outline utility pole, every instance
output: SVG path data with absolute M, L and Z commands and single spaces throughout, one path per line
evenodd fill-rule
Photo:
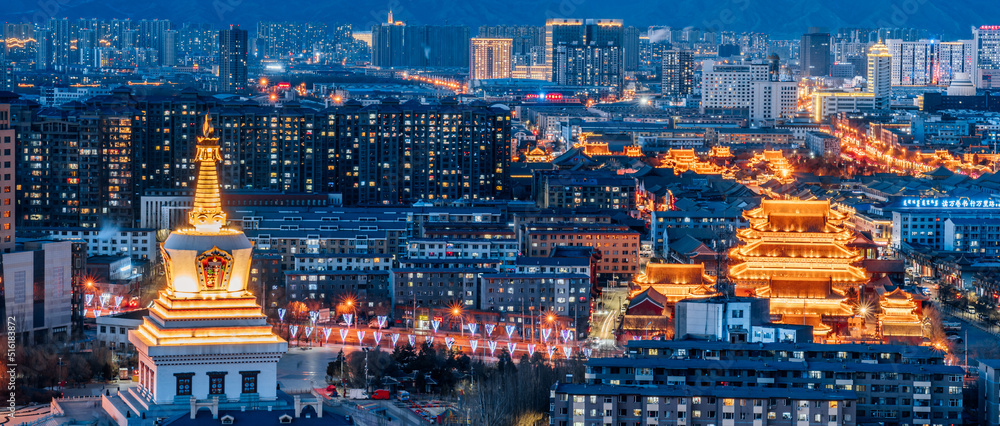
M 370 383 L 368 371 L 368 354 L 369 352 L 367 348 L 364 348 L 365 356 L 365 386 L 366 392 L 370 392 Z

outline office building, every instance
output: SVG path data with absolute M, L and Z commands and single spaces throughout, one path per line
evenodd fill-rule
M 372 65 L 383 68 L 404 67 L 408 65 L 407 51 L 404 45 L 405 36 L 406 32 L 405 23 L 401 21 L 393 21 L 390 13 L 388 22 L 372 27 L 371 32 Z
M 248 82 L 247 67 L 247 31 L 236 26 L 219 31 L 219 90 L 226 92 L 246 92 Z
M 768 65 L 762 62 L 731 64 L 717 63 L 713 61 L 704 61 L 702 69 L 702 96 L 701 109 L 703 113 L 741 116 L 748 117 L 755 98 L 754 82 L 770 82 L 770 77 Z
M 1000 25 L 984 26 L 973 29 L 973 45 L 976 50 L 973 66 L 974 71 L 973 82 L 978 89 L 993 89 L 1000 88 Z
M 990 257 L 1000 255 L 1000 237 L 993 231 L 1000 223 L 999 203 L 989 198 L 903 198 L 884 209 L 892 214 L 892 234 L 891 243 L 894 249 L 908 252 L 919 247 L 926 247 L 932 250 L 940 250 L 982 254 Z
M 473 38 L 470 43 L 471 49 L 470 57 L 471 61 L 469 75 L 470 80 L 491 79 L 503 79 L 510 78 L 512 69 L 511 56 L 513 45 L 513 39 L 497 38 Z
M 756 61 L 751 63 L 723 64 L 706 60 L 702 66 L 701 93 L 701 112 L 708 114 L 719 114 L 750 118 L 756 121 L 772 120 L 787 117 L 795 112 L 798 95 L 798 86 L 793 82 L 773 81 L 770 65 L 761 61 Z
M 823 32 L 818 28 L 810 28 L 810 32 L 805 34 L 801 37 L 800 50 L 800 60 L 803 77 L 822 77 L 830 75 L 831 56 L 831 37 L 829 32 Z
M 978 361 L 978 395 L 982 420 L 981 424 L 989 426 L 996 426 L 1000 425 L 1000 360 L 996 359 L 987 359 Z
M 663 53 L 662 62 L 662 82 L 661 91 L 664 95 L 676 97 L 683 97 L 693 94 L 695 86 L 694 71 L 695 66 L 692 51 L 679 49 L 672 49 Z
M 772 80 L 774 81 L 752 81 L 752 102 L 750 106 L 749 116 L 750 120 L 756 123 L 772 122 L 778 119 L 790 118 L 797 112 L 798 86 L 796 82 Z
M 814 121 L 821 122 L 832 116 L 842 112 L 851 112 L 888 109 L 890 105 L 892 82 L 892 57 L 886 44 L 879 42 L 870 47 L 867 57 L 867 84 L 863 92 L 851 91 L 837 91 L 827 90 L 814 92 L 812 102 L 812 117 Z
M 868 56 L 867 81 L 866 93 L 871 93 L 874 97 L 874 108 L 878 110 L 888 109 L 890 100 L 892 82 L 891 77 L 891 56 L 885 44 L 881 43 L 877 43 L 870 48 Z
M 64 339 L 70 336 L 73 271 L 71 243 L 40 240 L 26 243 L 22 247 L 10 252 L 0 254 L 0 275 L 2 279 L 4 294 L 0 308 L 1 314 L 8 318 L 16 318 L 14 337 L 22 344 L 39 344 L 51 342 L 55 338 Z
M 810 131 L 806 135 L 806 145 L 812 154 L 819 157 L 838 158 L 840 155 L 841 143 L 840 138 L 825 132 Z

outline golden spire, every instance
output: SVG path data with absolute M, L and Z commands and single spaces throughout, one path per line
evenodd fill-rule
M 197 137 L 197 150 L 194 161 L 198 163 L 198 175 L 195 191 L 193 208 L 189 213 L 189 222 L 197 231 L 207 233 L 218 233 L 226 223 L 226 215 L 222 209 L 219 184 L 216 163 L 222 159 L 218 142 L 219 138 L 215 136 L 210 117 L 206 114 L 202 129 L 202 135 Z

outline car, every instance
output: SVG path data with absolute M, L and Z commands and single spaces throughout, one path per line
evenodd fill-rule
M 951 341 L 954 343 L 960 344 L 964 342 L 962 338 L 956 335 L 955 335 L 947 337 L 949 338 L 947 339 Z

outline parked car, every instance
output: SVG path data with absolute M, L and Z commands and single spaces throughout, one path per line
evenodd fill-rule
M 368 395 L 365 389 L 356 388 L 352 389 L 348 389 L 345 396 L 349 399 L 355 400 L 368 399 Z

